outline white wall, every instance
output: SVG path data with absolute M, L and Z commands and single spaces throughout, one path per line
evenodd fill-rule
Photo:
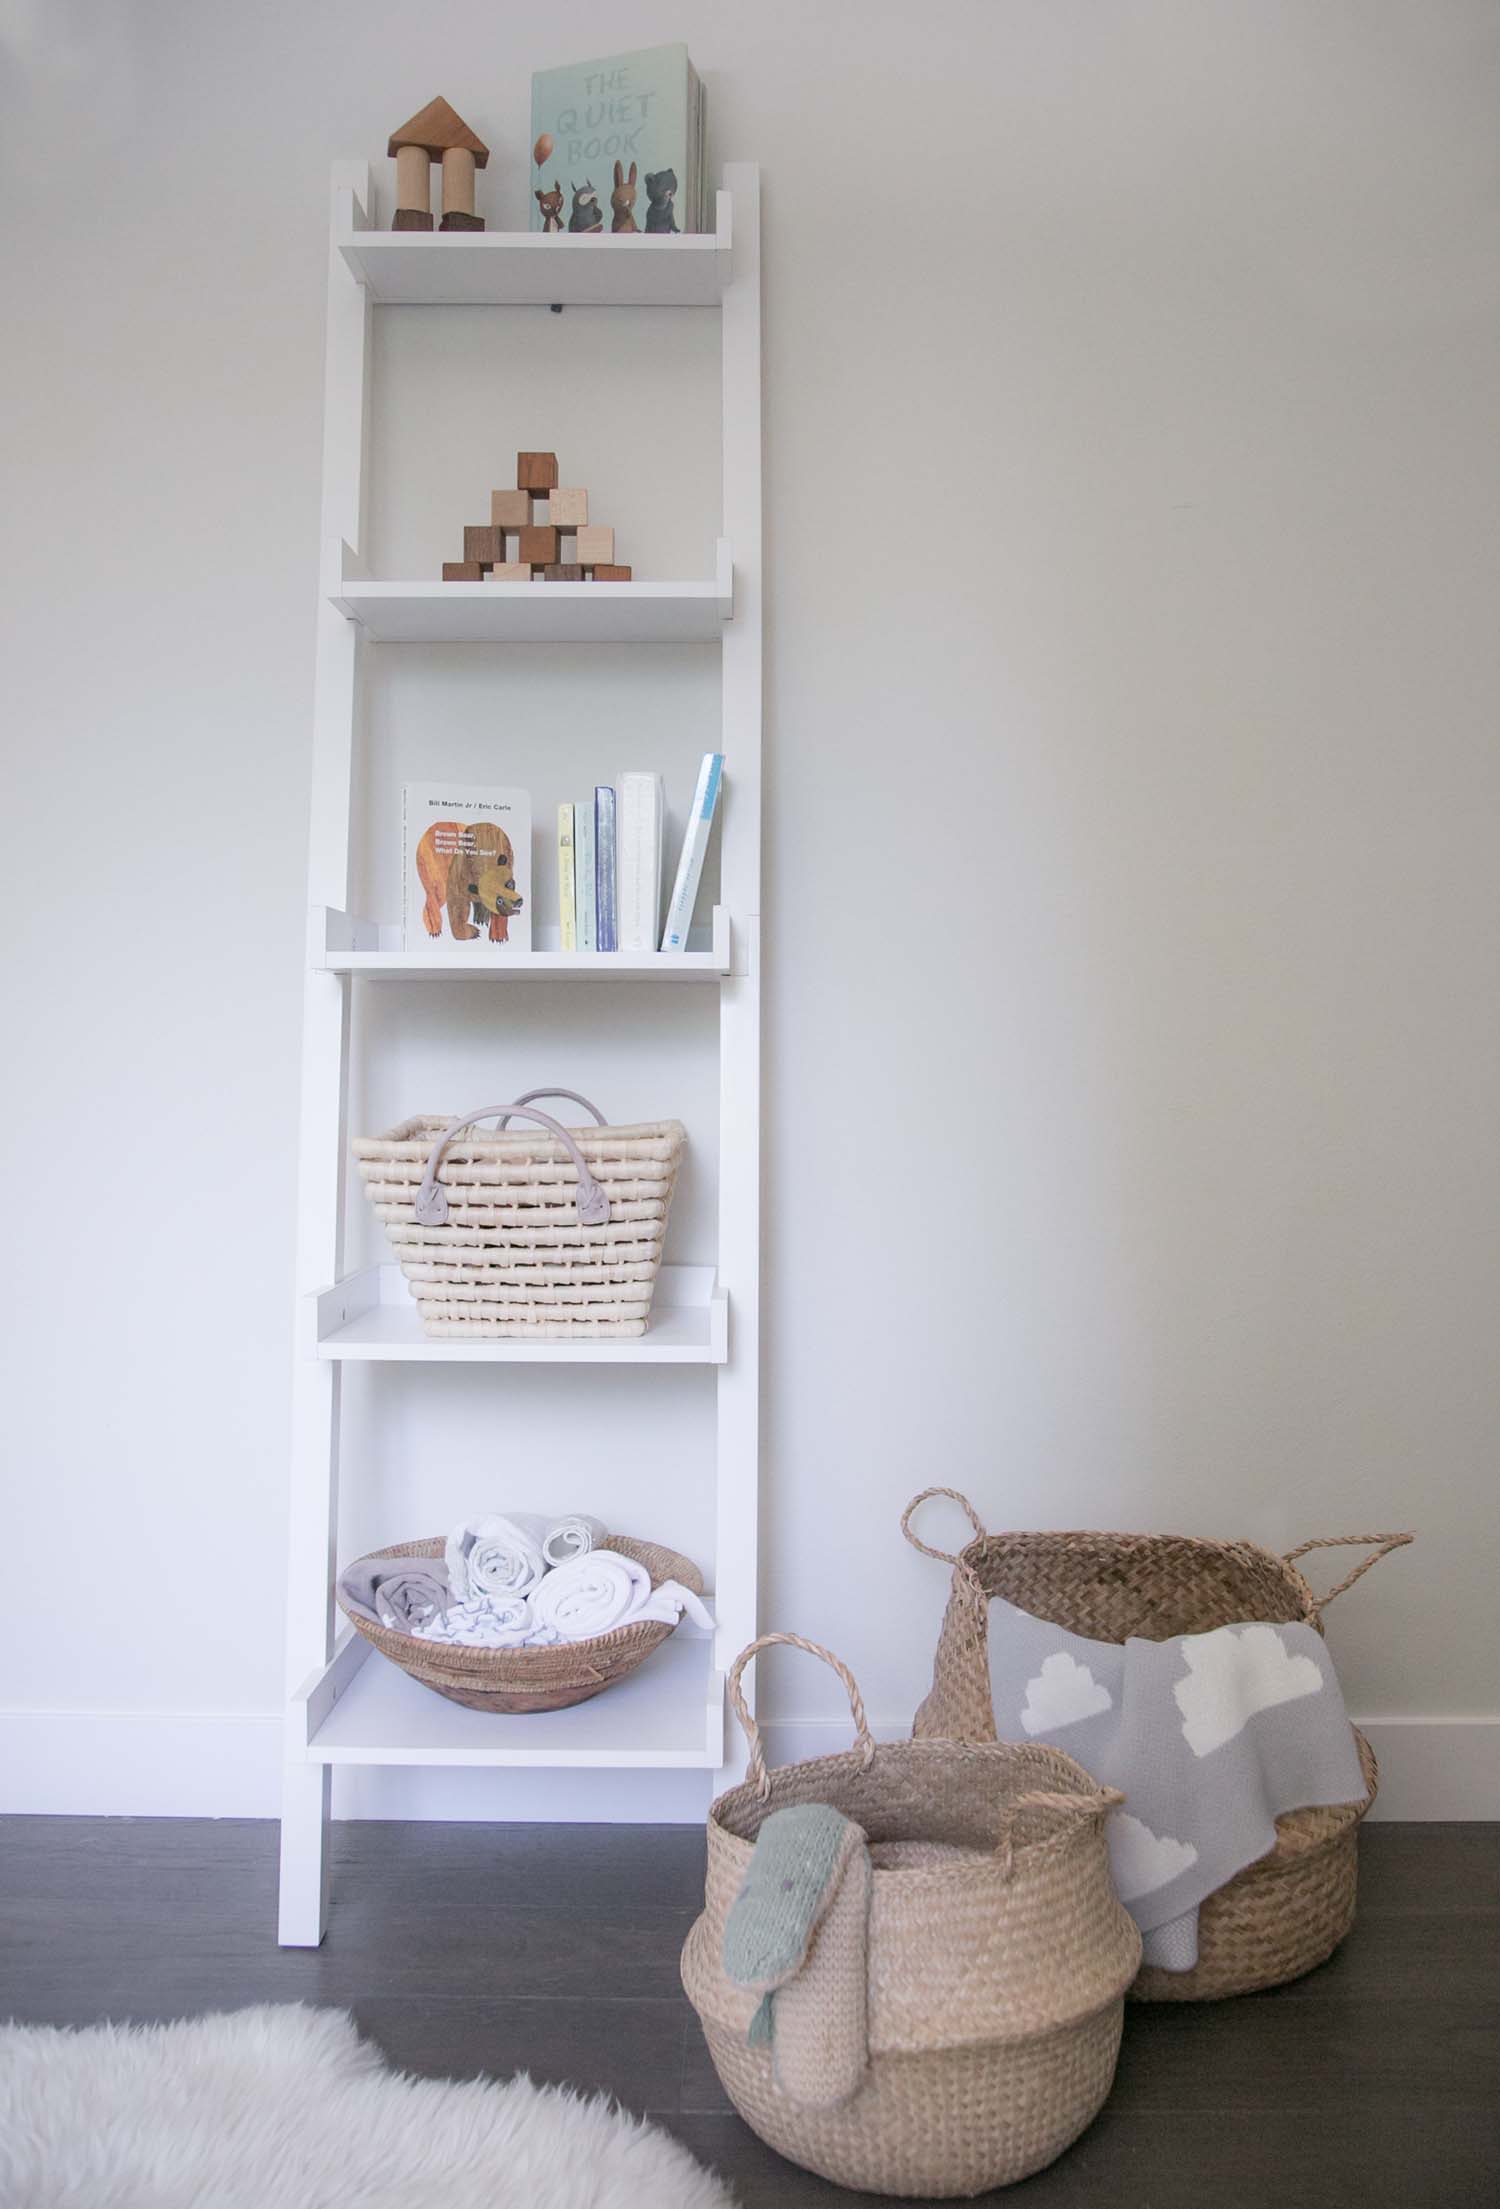
M 1415 1525 L 1422 1539 L 1341 1603 L 1331 1635 L 1354 1709 L 1379 1717 L 1393 1808 L 1474 1812 L 1479 1752 L 1495 1739 L 1495 925 L 1496 104 L 1500 19 L 1486 0 L 1051 0 L 570 6 L 561 17 L 484 2 L 6 3 L 0 146 L 7 313 L 3 360 L 10 1230 L 0 1799 L 17 1808 L 274 1810 L 295 1127 L 328 161 L 380 154 L 391 125 L 441 88 L 496 147 L 483 202 L 498 225 L 522 219 L 532 67 L 686 33 L 709 84 L 716 156 L 764 163 L 768 510 L 766 1617 L 838 1646 L 893 1728 L 920 1698 L 944 1593 L 942 1570 L 902 1548 L 897 1512 L 929 1480 L 967 1487 L 990 1523 L 1175 1527 L 1262 1539 Z M 476 402 L 521 367 L 480 317 L 470 382 L 415 335 L 387 343 L 381 541 L 436 560 L 466 468 L 565 434 Z M 620 440 L 668 370 L 631 334 L 617 409 L 579 418 L 590 466 L 619 468 L 640 545 L 662 557 L 712 522 L 686 376 L 682 484 L 656 482 Z M 345 1797 L 351 1809 L 693 1814 L 681 1787 L 551 1779 L 482 1794 L 400 1774 Z M 435 654 L 372 713 L 372 775 L 487 709 L 472 656 Z M 370 1469 L 357 1527 L 408 1507 L 410 1435 L 482 1403 L 379 1376 L 360 1416 Z M 659 1393 L 669 1430 L 659 1509 L 693 1530 L 694 1453 L 712 1429 L 694 1376 L 630 1375 L 619 1419 Z M 458 1041 L 434 1002 L 426 1072 L 379 1060 L 369 1109 L 460 1103 L 492 1037 Z M 598 1063 L 629 1099 L 666 1074 L 695 1100 L 704 1044 L 684 1006 L 654 1053 L 606 1035 Z M 765 1693 L 793 1741 L 836 1715 L 836 1688 L 783 1658 Z M 617 685 L 602 661 L 574 675 L 568 773 L 583 772 Z M 697 749 L 711 668 L 674 674 L 664 744 Z M 511 1396 L 532 1446 L 565 1411 L 539 1373 Z M 647 729 L 636 702 L 601 746 L 606 769 Z M 501 722 L 544 696 L 537 670 L 508 677 Z

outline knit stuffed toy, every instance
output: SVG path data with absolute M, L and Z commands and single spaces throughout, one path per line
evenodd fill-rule
M 761 1827 L 743 1885 L 726 1917 L 723 1967 L 733 1982 L 765 1995 L 749 2029 L 752 2044 L 770 2044 L 777 2084 L 803 2106 L 834 2106 L 858 2089 L 868 2063 L 866 1950 L 872 1872 L 863 1830 L 829 1806 L 813 1803 L 772 1812 Z

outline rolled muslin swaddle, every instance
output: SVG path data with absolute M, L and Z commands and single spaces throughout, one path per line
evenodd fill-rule
M 550 1524 L 541 1544 L 543 1556 L 550 1567 L 556 1568 L 608 1545 L 609 1533 L 600 1521 L 586 1514 L 575 1514 L 561 1517 Z
M 482 1596 L 524 1596 L 532 1591 L 549 1568 L 541 1546 L 552 1522 L 540 1515 L 520 1513 L 512 1515 L 490 1514 L 462 1523 L 448 1536 L 444 1557 L 455 1598 L 461 1603 Z
M 419 1557 L 364 1558 L 347 1568 L 338 1580 L 338 1594 L 346 1606 L 367 1620 L 410 1635 L 452 1603 L 453 1596 L 447 1571 L 439 1560 Z
M 419 1639 L 461 1646 L 500 1648 L 520 1648 L 531 1639 L 534 1627 L 529 1596 L 501 1596 L 491 1597 L 480 1596 L 451 1606 L 414 1630 Z

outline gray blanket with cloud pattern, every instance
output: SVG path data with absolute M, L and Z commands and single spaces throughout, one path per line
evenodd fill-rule
M 994 1599 L 989 1614 L 990 1667 L 997 1729 L 1000 1739 L 1037 1738 L 1068 1752 L 1098 1780 L 1124 1791 L 1127 1801 L 1110 1814 L 1107 1831 L 1115 1884 L 1145 1938 L 1145 1961 L 1172 1970 L 1187 1970 L 1197 1961 L 1197 1910 L 1204 1899 L 1275 1845 L 1275 1817 L 1296 1808 L 1361 1801 L 1366 1793 L 1358 1753 L 1335 1673 L 1319 1633 L 1303 1624 L 1242 1624 L 1161 1642 L 1132 1638 L 1122 1645 L 1083 1638 Z

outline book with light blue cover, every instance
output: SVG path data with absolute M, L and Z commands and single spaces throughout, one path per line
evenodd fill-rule
M 544 156 L 533 169 L 529 224 L 534 232 L 547 227 L 537 191 L 561 191 L 561 227 L 574 232 L 615 229 L 611 195 L 620 187 L 625 228 L 652 235 L 697 232 L 708 227 L 703 90 L 684 43 L 676 43 L 534 73 L 532 83 L 533 156 L 543 146 Z
M 724 754 L 712 753 L 704 755 L 684 838 L 661 945 L 662 952 L 685 952 L 690 930 L 710 834 L 721 791 Z
M 617 885 L 616 866 L 616 792 L 612 786 L 596 786 L 595 797 L 596 946 L 600 952 L 614 952 L 618 949 L 616 904 Z

